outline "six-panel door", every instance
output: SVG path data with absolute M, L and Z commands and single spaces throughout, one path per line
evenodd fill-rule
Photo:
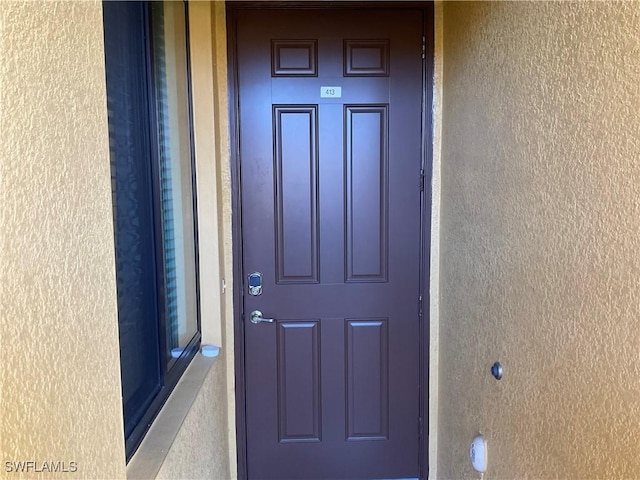
M 306 10 L 259 10 L 239 12 L 237 31 L 243 250 L 243 275 L 260 272 L 263 278 L 262 295 L 251 296 L 245 286 L 244 303 L 248 475 L 252 479 L 304 479 L 409 478 L 418 476 L 419 360 L 418 296 L 419 288 L 422 49 L 422 12 L 409 10 Z M 274 323 L 250 323 L 250 312 L 259 310 Z

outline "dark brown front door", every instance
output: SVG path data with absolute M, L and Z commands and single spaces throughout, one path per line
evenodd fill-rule
M 237 47 L 243 255 L 247 466 L 249 479 L 373 479 L 410 478 L 419 477 L 419 382 L 420 197 L 423 16 L 421 10 L 365 9 L 240 10 L 237 14 Z M 260 295 L 251 295 L 248 276 L 256 271 L 262 275 Z M 274 322 L 253 323 L 250 318 L 255 310 Z

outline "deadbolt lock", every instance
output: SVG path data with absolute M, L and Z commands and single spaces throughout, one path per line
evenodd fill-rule
M 262 274 L 259 272 L 255 272 L 248 275 L 248 291 L 249 295 L 254 296 L 258 296 L 262 294 Z

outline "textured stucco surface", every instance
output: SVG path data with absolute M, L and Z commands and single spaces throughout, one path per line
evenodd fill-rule
M 198 230 L 200 243 L 199 258 L 199 278 L 206 294 L 200 296 L 202 343 L 222 346 L 222 311 L 221 306 L 222 284 L 219 242 L 219 221 L 217 205 L 219 193 L 217 186 L 218 157 L 216 147 L 218 139 L 214 133 L 216 121 L 215 108 L 214 52 L 213 48 L 212 3 L 197 1 L 189 4 L 189 24 L 192 88 L 193 97 L 194 135 L 197 180 Z
M 214 75 L 217 88 L 215 93 L 216 135 L 216 149 L 218 161 L 218 206 L 219 229 L 221 240 L 219 245 L 223 276 L 226 286 L 221 301 L 223 313 L 222 330 L 226 370 L 227 426 L 228 430 L 228 446 L 230 478 L 237 478 L 236 412 L 235 395 L 235 372 L 233 286 L 234 279 L 233 272 L 232 202 L 231 195 L 230 128 L 229 120 L 227 38 L 225 2 L 218 0 L 212 3 L 214 50 Z
M 471 438 L 480 431 L 488 438 L 489 469 L 484 478 L 640 478 L 640 457 L 637 453 L 640 422 L 640 114 L 640 3 L 594 2 L 444 3 L 444 77 L 442 171 L 438 476 L 442 478 L 480 478 L 471 468 L 468 455 Z M 491 364 L 498 359 L 504 364 L 505 375 L 499 383 L 488 374 Z
M 437 479 L 438 420 L 439 394 L 439 329 L 440 265 L 440 240 L 441 180 L 442 126 L 443 74 L 443 3 L 439 1 L 434 4 L 434 49 L 432 126 L 433 130 L 431 188 L 432 193 L 431 206 L 431 224 L 430 228 L 431 240 L 429 283 L 429 388 L 428 395 L 429 407 L 428 430 L 428 479 Z
M 156 478 L 160 480 L 189 479 L 225 480 L 230 479 L 228 447 L 226 426 L 227 422 L 227 401 L 224 388 L 226 367 L 224 356 L 214 362 L 200 391 L 181 427 Z
M 20 478 L 24 475 L 8 472 L 7 462 L 31 461 L 36 463 L 24 478 L 123 478 L 125 474 L 113 240 L 101 3 L 94 1 L 72 2 L 2 2 L 0 9 L 0 237 L 0 296 L 2 356 L 0 378 L 0 477 Z M 76 463 L 76 473 L 35 473 L 33 469 L 42 469 L 45 462 L 66 462 L 57 467 L 69 470 L 71 461 Z

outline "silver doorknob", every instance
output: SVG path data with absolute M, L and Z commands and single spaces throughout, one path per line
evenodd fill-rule
M 250 321 L 255 324 L 264 323 L 262 322 L 269 323 L 273 323 L 275 319 L 271 318 L 263 318 L 263 316 L 262 312 L 258 310 L 255 310 L 251 312 L 250 317 Z

